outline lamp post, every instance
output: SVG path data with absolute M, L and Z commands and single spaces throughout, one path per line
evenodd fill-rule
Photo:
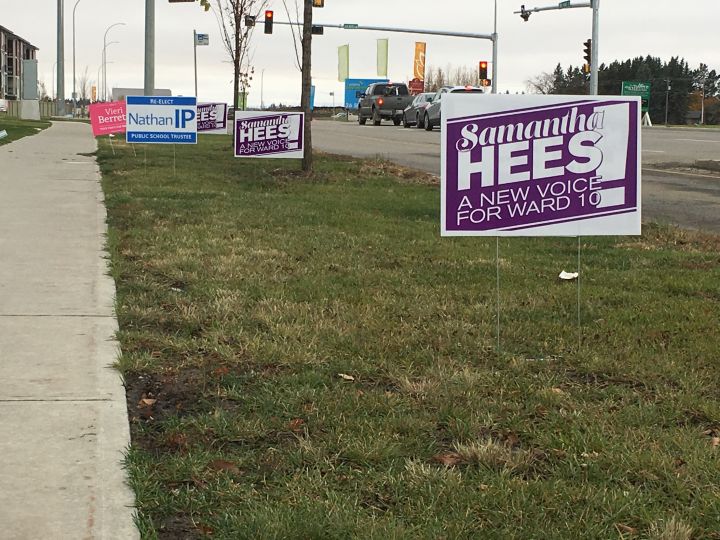
M 493 49 L 492 54 L 493 61 L 492 78 L 492 85 L 491 90 L 493 94 L 497 94 L 498 84 L 497 80 L 498 74 L 498 44 L 497 21 L 497 0 L 495 0 L 494 5 L 494 28 L 492 36 Z
M 64 0 L 58 0 L 57 5 L 57 77 L 56 81 L 57 85 L 57 95 L 56 114 L 59 116 L 65 116 L 64 85 Z
M 72 97 L 75 110 L 77 107 L 76 76 L 76 42 L 75 19 L 75 15 L 76 9 L 81 0 L 77 0 L 73 8 L 73 88 Z M 73 116 L 75 112 L 73 109 Z
M 113 28 L 117 26 L 124 26 L 126 23 L 119 22 L 108 26 L 105 32 L 103 42 L 104 43 L 103 50 L 102 60 L 103 66 L 103 94 L 105 95 L 106 84 L 106 58 L 107 36 L 108 32 Z M 104 99 L 106 96 L 104 95 Z
M 52 81 L 51 96 L 53 101 L 55 100 L 56 96 L 55 79 L 57 62 L 54 62 L 52 70 Z
M 120 41 L 111 41 L 106 44 L 103 55 L 103 60 L 105 68 L 104 69 L 103 92 L 104 100 L 107 101 L 107 64 L 112 62 L 107 62 L 107 47 L 113 44 L 118 44 Z

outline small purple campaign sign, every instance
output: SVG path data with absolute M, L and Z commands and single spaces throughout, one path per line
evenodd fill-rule
M 641 163 L 640 98 L 612 96 L 556 96 L 448 94 L 442 100 L 441 167 L 441 232 L 443 236 L 560 236 L 641 235 Z
M 237 111 L 235 115 L 235 157 L 268 158 L 303 158 L 304 149 L 304 113 L 287 112 Z
M 197 131 L 201 134 L 228 134 L 227 127 L 227 104 L 223 103 L 201 103 L 197 105 Z

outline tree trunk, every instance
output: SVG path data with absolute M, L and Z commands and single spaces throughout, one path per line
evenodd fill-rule
M 234 33 L 234 39 L 235 41 L 233 62 L 234 74 L 233 96 L 232 103 L 235 110 L 239 107 L 238 98 L 239 90 L 240 68 L 240 31 L 241 27 L 240 24 L 241 14 L 239 11 L 240 7 L 234 7 L 234 12 L 233 14 L 235 22 Z
M 312 13 L 312 0 L 304 0 L 303 36 L 302 41 L 302 83 L 301 106 L 305 116 L 304 129 L 304 155 L 301 169 L 309 175 L 313 168 L 312 157 L 311 125 L 312 119 L 311 103 L 310 99 L 312 79 L 311 75 Z

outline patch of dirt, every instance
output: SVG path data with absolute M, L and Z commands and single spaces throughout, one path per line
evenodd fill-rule
M 427 185 L 439 185 L 440 179 L 435 175 L 382 160 L 372 160 L 370 161 L 365 161 L 360 168 L 360 174 L 367 176 L 373 176 L 380 177 L 389 176 L 396 177 L 400 183 Z
M 131 372 L 125 374 L 126 399 L 131 423 L 142 422 L 146 423 L 165 420 L 170 416 L 183 416 L 196 412 L 202 407 L 203 399 L 203 390 L 207 384 L 207 378 L 204 371 L 196 368 L 190 368 L 175 374 L 158 375 L 149 373 Z
M 165 519 L 158 525 L 158 540 L 195 540 L 203 538 L 207 536 L 201 532 L 190 517 L 186 515 L 175 515 Z

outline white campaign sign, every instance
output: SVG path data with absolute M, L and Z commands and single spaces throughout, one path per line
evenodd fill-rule
M 126 131 L 127 143 L 180 144 L 197 144 L 197 101 L 194 97 L 127 96 Z

